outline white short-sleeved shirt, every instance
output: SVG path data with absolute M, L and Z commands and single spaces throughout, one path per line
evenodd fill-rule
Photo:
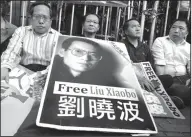
M 152 54 L 154 58 L 154 63 L 157 65 L 161 65 L 165 66 L 165 74 L 169 74 L 173 76 L 178 76 L 185 75 L 187 72 L 186 66 L 190 60 L 190 44 L 184 40 L 184 41 L 179 44 L 176 45 L 170 38 L 169 36 L 164 36 L 166 37 L 158 37 L 154 42 L 151 48 Z

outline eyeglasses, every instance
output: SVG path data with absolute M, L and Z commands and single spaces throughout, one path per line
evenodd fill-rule
M 174 25 L 170 28 L 175 30 L 176 29 L 182 30 L 185 30 L 185 28 L 181 26 L 176 26 Z
M 50 20 L 50 17 L 43 15 L 39 15 L 35 14 L 33 15 L 32 16 L 33 21 L 34 20 L 38 20 L 38 21 L 42 18 L 44 22 L 46 22 Z
M 72 51 L 71 52 L 74 56 L 81 57 L 87 54 L 89 55 L 91 60 L 94 61 L 98 61 L 102 59 L 102 56 L 96 53 L 92 52 L 90 52 L 76 48 L 72 49 L 67 49 Z
M 86 20 L 87 23 L 90 23 L 99 24 L 99 22 L 92 20 Z

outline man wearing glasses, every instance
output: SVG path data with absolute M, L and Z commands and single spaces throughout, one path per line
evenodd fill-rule
M 50 63 L 51 58 L 53 51 L 54 46 L 57 40 L 60 33 L 55 30 L 51 28 L 52 20 L 52 12 L 50 7 L 47 3 L 41 2 L 36 2 L 31 5 L 29 12 L 31 16 L 30 21 L 31 26 L 20 27 L 16 30 L 11 39 L 5 52 L 4 51 L 1 57 L 1 80 L 6 80 L 8 83 L 9 77 L 9 72 L 15 67 L 19 64 L 20 64 L 29 69 L 36 72 L 37 71 L 41 71 L 47 68 L 47 67 Z
M 98 15 L 96 14 L 91 14 L 93 13 L 89 14 L 88 14 L 84 16 L 83 25 L 82 23 L 83 35 L 84 37 L 93 38 L 95 38 L 96 34 L 99 30 L 100 26 L 99 23 L 100 19 Z
M 63 58 L 63 62 L 66 66 L 71 74 L 75 77 L 79 76 L 82 73 L 86 71 L 88 71 L 94 68 L 99 62 L 102 59 L 101 50 L 100 46 L 92 41 L 90 41 L 86 39 L 78 40 L 78 38 L 74 39 L 72 42 L 73 38 L 71 38 L 63 42 L 62 47 L 62 48 L 59 52 L 60 58 L 61 56 Z
M 63 41 L 61 49 L 58 49 L 58 55 L 55 56 L 53 66 L 52 64 L 52 69 L 51 78 L 58 81 L 69 82 L 100 85 L 111 86 L 120 86 L 119 82 L 113 77 L 113 74 L 108 74 L 109 70 L 107 70 L 101 66 L 101 62 L 103 61 L 105 52 L 103 48 L 97 43 L 89 39 L 84 38 L 72 37 L 74 38 L 69 38 L 64 41 Z M 108 63 L 109 63 L 110 66 L 110 60 Z

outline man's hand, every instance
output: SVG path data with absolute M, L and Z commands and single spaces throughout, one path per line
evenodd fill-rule
M 7 68 L 1 68 L 1 80 L 5 80 L 8 84 L 9 82 L 9 69 Z
M 190 87 L 191 83 L 191 79 L 188 79 L 186 82 L 186 86 Z
M 156 89 L 155 88 L 152 82 L 150 82 L 147 78 L 143 77 L 138 77 L 138 81 L 139 81 L 141 87 L 146 90 L 152 92 Z
M 143 72 L 142 74 L 142 69 L 139 67 L 137 67 L 137 64 L 135 64 L 133 65 L 135 73 L 139 82 L 141 87 L 146 90 L 148 91 L 152 91 L 151 92 L 155 90 L 155 87 L 153 83 L 151 82 L 146 78 L 145 79 Z
M 34 78 L 34 81 L 37 82 L 38 82 L 38 84 L 42 86 L 43 87 L 44 87 L 47 75 L 47 72 L 42 72 L 44 73 L 40 72 L 37 72 L 37 74 Z
M 187 72 L 190 76 L 191 74 L 191 60 L 189 60 L 187 64 Z

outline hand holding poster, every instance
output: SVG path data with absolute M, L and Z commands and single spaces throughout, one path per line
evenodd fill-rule
M 93 131 L 128 133 L 146 133 L 153 134 L 158 132 L 154 122 L 153 118 L 149 112 L 147 107 L 140 87 L 126 51 L 124 44 L 116 42 L 105 41 L 101 40 L 84 38 L 69 36 L 60 36 L 55 49 L 51 63 L 40 106 L 36 123 L 39 126 L 53 128 L 61 130 L 70 130 Z M 125 57 L 121 55 L 125 55 Z

